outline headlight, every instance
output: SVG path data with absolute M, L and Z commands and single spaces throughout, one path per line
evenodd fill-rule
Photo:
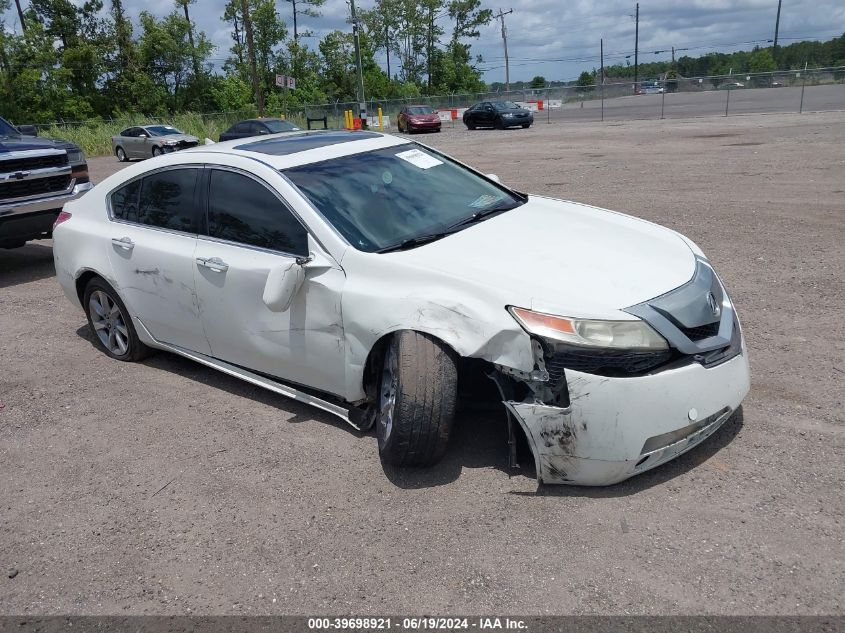
M 503 116 L 507 118 L 510 118 L 514 116 L 514 114 L 512 113 L 503 113 Z
M 79 148 L 67 149 L 68 161 L 71 164 L 76 164 L 85 162 L 85 157 L 83 152 Z
M 575 319 L 551 315 L 511 306 L 509 311 L 525 330 L 540 337 L 584 347 L 635 350 L 651 350 L 668 349 L 668 342 L 642 320 L 618 321 Z

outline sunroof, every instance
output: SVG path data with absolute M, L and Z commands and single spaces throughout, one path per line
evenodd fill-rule
M 307 132 L 300 134 L 256 141 L 236 146 L 235 149 L 255 152 L 278 156 L 288 155 L 341 143 L 380 137 L 381 135 L 376 133 L 363 131 L 321 131 Z

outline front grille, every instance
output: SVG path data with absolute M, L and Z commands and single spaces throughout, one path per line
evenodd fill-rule
M 181 149 L 185 149 L 198 146 L 198 142 L 194 141 L 181 141 L 177 143 L 176 147 L 181 150 Z
M 674 356 L 670 349 L 651 351 L 603 350 L 583 349 L 572 346 L 558 345 L 553 349 L 545 351 L 544 358 L 545 365 L 551 384 L 556 384 L 564 377 L 565 369 L 610 376 L 629 376 L 641 374 L 664 364 Z
M 23 180 L 14 180 L 0 183 L 0 199 L 10 199 L 49 194 L 66 190 L 70 186 L 71 175 L 62 175 L 52 177 Z
M 716 320 L 716 322 L 696 327 L 688 328 L 678 327 L 691 341 L 698 341 L 717 335 L 719 330 L 720 322 Z
M 12 173 L 20 171 L 28 171 L 47 168 L 62 167 L 68 165 L 68 157 L 66 153 L 61 154 L 52 154 L 20 158 L 4 159 L 0 159 L 0 173 Z

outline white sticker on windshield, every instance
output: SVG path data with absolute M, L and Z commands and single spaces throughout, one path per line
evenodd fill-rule
M 396 157 L 406 161 L 421 169 L 428 169 L 444 163 L 442 161 L 417 149 L 415 149 L 397 153 Z

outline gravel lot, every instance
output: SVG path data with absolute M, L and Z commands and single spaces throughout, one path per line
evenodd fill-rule
M 845 113 L 569 125 L 540 123 L 528 130 L 466 132 L 457 128 L 421 138 L 521 189 L 623 210 L 677 229 L 697 241 L 713 260 L 740 311 L 750 351 L 753 386 L 742 412 L 703 445 L 674 462 L 605 490 L 538 486 L 534 479 L 506 469 L 504 419 L 491 414 L 464 413 L 445 461 L 431 471 L 385 472 L 378 459 L 375 436 L 359 434 L 332 417 L 163 352 L 138 365 L 113 362 L 94 348 L 81 312 L 71 307 L 55 282 L 49 241 L 0 253 L 0 610 L 14 614 L 270 614 L 426 613 L 613 614 L 841 614 L 845 589 L 843 533 L 845 330 L 845 230 Z M 91 160 L 96 179 L 118 168 L 115 158 Z

